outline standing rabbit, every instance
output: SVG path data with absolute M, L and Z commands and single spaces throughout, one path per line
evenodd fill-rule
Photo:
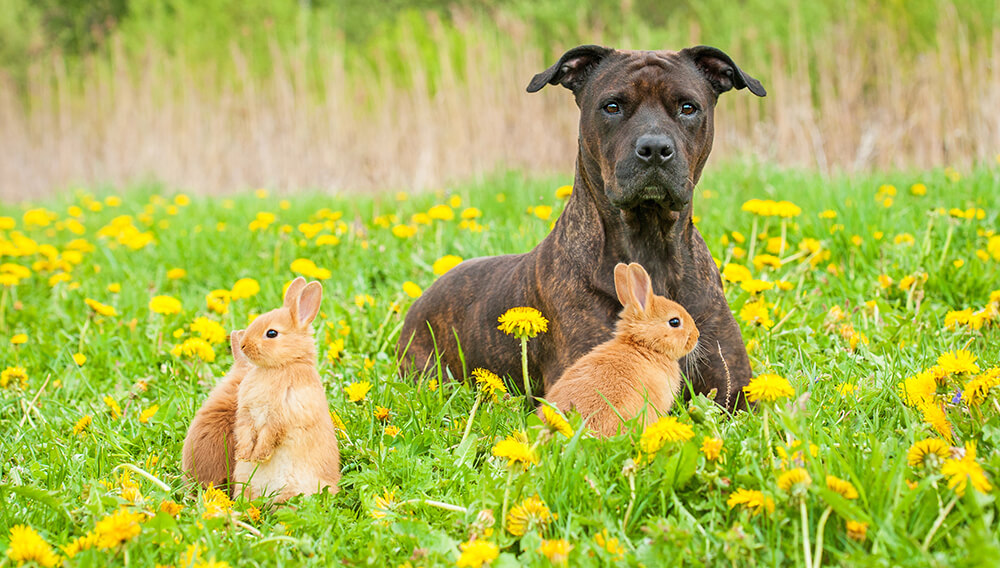
M 699 333 L 690 315 L 681 305 L 653 293 L 650 278 L 642 265 L 619 263 L 613 270 L 617 297 L 624 307 L 613 338 L 595 348 L 572 365 L 546 394 L 546 399 L 564 412 L 575 407 L 588 421 L 588 426 L 600 436 L 615 436 L 622 423 L 642 414 L 644 425 L 656 421 L 656 414 L 668 413 L 680 391 L 682 381 L 678 360 L 693 350 L 697 344 Z
M 191 478 L 206 486 L 211 484 L 217 487 L 225 487 L 231 479 L 234 465 L 235 439 L 234 435 L 237 404 L 237 393 L 241 382 L 253 366 L 240 350 L 243 329 L 230 333 L 230 340 L 234 363 L 225 377 L 220 380 L 196 414 L 190 426 L 183 444 L 182 457 L 182 469 Z
M 282 502 L 298 494 L 313 494 L 324 488 L 335 494 L 340 476 L 338 445 L 324 389 L 316 368 L 316 353 L 311 325 L 320 310 L 322 287 L 319 282 L 304 283 L 304 279 L 298 277 L 286 293 L 283 307 L 261 315 L 248 326 L 241 343 L 242 351 L 254 366 L 239 385 L 236 418 L 236 465 L 233 477 L 251 499 L 274 493 L 276 502 Z

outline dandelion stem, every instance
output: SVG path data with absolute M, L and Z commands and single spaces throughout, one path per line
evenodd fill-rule
M 756 244 L 756 238 L 758 226 L 758 216 L 754 215 L 752 223 L 752 228 L 750 236 L 749 234 L 750 246 L 749 244 L 748 260 L 752 261 L 755 252 Z
M 500 519 L 501 527 L 503 527 L 507 514 L 509 502 L 510 488 L 513 476 L 513 467 L 508 467 L 508 474 L 505 487 L 504 497 L 502 507 L 502 513 Z
M 769 403 L 764 403 L 763 415 L 762 415 L 764 438 L 764 443 L 767 448 L 771 447 L 770 446 L 769 427 Z
M 521 337 L 522 372 L 524 384 L 526 404 L 530 411 L 533 405 L 531 400 L 533 400 L 532 395 L 530 382 L 528 374 L 527 359 L 527 345 L 528 337 Z
M 808 528 L 808 516 L 807 509 L 804 498 L 800 500 L 800 511 L 802 524 L 803 549 L 805 557 L 805 566 L 812 566 L 810 540 Z
M 783 256 L 785 249 L 786 245 L 787 223 L 787 219 L 782 218 L 781 225 L 781 240 L 779 252 L 779 257 Z
M 927 552 L 934 535 L 943 523 L 950 512 L 958 500 L 958 496 L 957 493 L 941 512 L 927 535 L 922 545 L 922 551 Z
M 622 529 L 624 533 L 626 531 L 636 498 L 635 481 L 635 477 L 634 472 L 629 472 L 628 477 L 630 492 L 630 501 L 622 521 Z
M 458 446 L 461 447 L 469 436 L 476 413 L 482 399 L 482 392 L 480 391 L 477 395 L 469 416 L 462 438 Z
M 822 515 L 819 522 L 817 530 L 816 543 L 814 557 L 815 558 L 814 565 L 817 568 L 821 567 L 822 561 L 825 525 L 832 511 L 832 507 L 828 506 Z
M 410 499 L 399 504 L 401 505 L 418 504 L 430 506 L 449 511 L 461 513 L 466 513 L 469 511 L 464 507 L 439 501 L 424 499 Z
M 7 332 L 7 326 L 5 314 L 6 304 L 8 292 L 8 287 L 4 286 L 0 295 L 0 332 L 5 333 Z
M 949 222 L 944 245 L 942 249 L 942 252 L 939 258 L 937 269 L 940 270 L 944 263 L 948 254 L 954 231 L 955 226 L 955 222 Z

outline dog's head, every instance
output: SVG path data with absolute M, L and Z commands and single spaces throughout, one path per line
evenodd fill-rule
M 580 131 L 582 152 L 589 158 L 581 167 L 596 164 L 600 171 L 586 174 L 602 179 L 607 200 L 618 209 L 632 209 L 645 204 L 680 212 L 691 202 L 693 191 L 711 149 L 714 129 L 713 114 L 718 95 L 731 89 L 748 89 L 759 97 L 767 94 L 760 82 L 746 74 L 722 51 L 704 45 L 678 51 L 622 51 L 587 44 L 567 51 L 557 63 L 533 78 L 526 90 L 536 92 L 547 84 L 559 84 L 571 90 L 581 111 Z

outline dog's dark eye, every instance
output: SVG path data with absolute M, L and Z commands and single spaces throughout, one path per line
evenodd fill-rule
M 603 109 L 606 113 L 614 115 L 615 114 L 620 114 L 621 110 L 620 105 L 615 102 L 609 102 L 604 105 Z
M 698 110 L 697 106 L 691 103 L 683 103 L 680 107 L 680 114 L 687 116 L 691 116 L 695 114 Z
M 267 338 L 275 338 L 279 335 L 277 331 L 273 329 L 268 329 L 265 334 Z
M 672 318 L 668 321 L 668 322 L 670 326 L 675 328 L 680 327 L 681 323 L 680 319 L 676 317 Z

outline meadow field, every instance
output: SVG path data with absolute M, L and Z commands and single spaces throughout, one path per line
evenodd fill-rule
M 446 377 L 399 377 L 394 362 L 394 342 L 410 302 L 460 258 L 527 251 L 547 233 L 562 209 L 569 179 L 506 174 L 430 192 L 343 197 L 268 190 L 203 198 L 154 184 L 121 191 L 79 189 L 48 198 L 0 204 L 0 503 L 0 565 L 223 567 L 240 565 L 453 566 L 666 566 L 986 566 L 1000 558 L 997 499 L 1000 495 L 1000 168 L 996 162 L 973 169 L 829 177 L 744 163 L 711 164 L 696 191 L 695 220 L 723 272 L 728 300 L 744 332 L 755 374 L 770 381 L 775 399 L 729 417 L 702 395 L 683 403 L 657 425 L 601 440 L 588 435 L 577 414 L 556 430 L 526 411 L 515 378 L 494 396 Z M 279 304 L 283 286 L 298 274 L 323 282 L 325 296 L 316 328 L 320 370 L 338 433 L 343 473 L 339 494 L 299 498 L 280 508 L 193 486 L 180 471 L 181 447 L 188 424 L 211 387 L 232 363 L 225 334 Z

